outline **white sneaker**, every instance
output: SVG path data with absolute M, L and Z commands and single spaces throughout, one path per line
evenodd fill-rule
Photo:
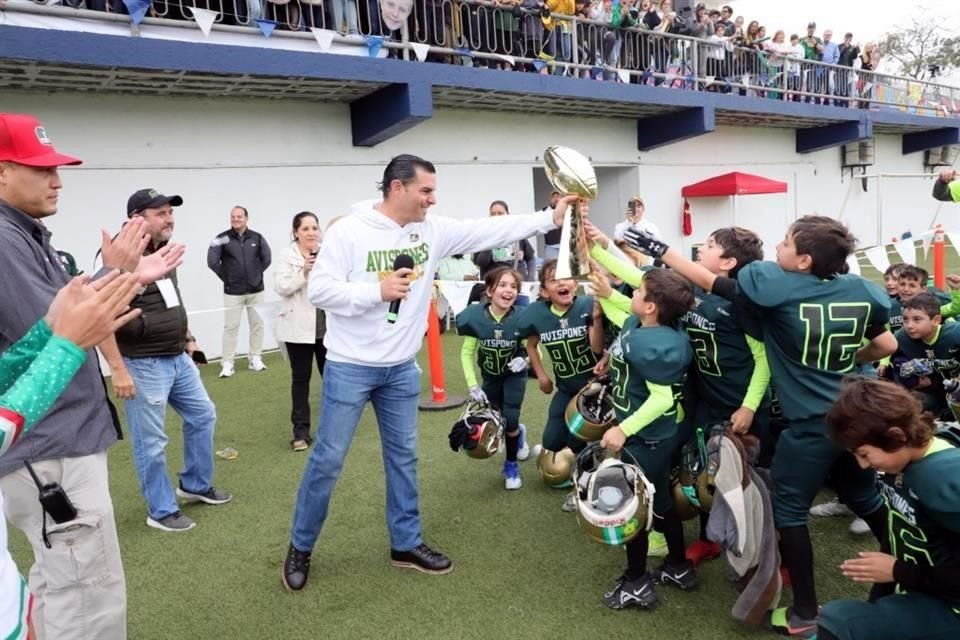
M 219 378 L 226 378 L 231 377 L 235 374 L 234 366 L 232 362 L 223 362 L 221 366 L 221 370 L 219 374 Z
M 519 435 L 520 440 L 517 455 L 517 461 L 524 461 L 528 459 L 530 455 L 530 448 L 526 439 L 526 427 L 521 423 L 519 427 L 520 434 Z
M 562 511 L 568 513 L 576 511 L 576 500 L 575 491 L 571 491 L 566 495 L 564 503 L 561 508 Z
M 856 535 L 863 535 L 871 533 L 871 530 L 869 526 L 864 520 L 860 518 L 855 518 L 849 526 L 849 533 Z
M 261 357 L 257 356 L 249 357 L 248 368 L 254 371 L 263 371 L 267 369 L 266 365 L 262 361 Z
M 809 511 L 810 515 L 817 517 L 825 517 L 848 516 L 853 514 L 847 506 L 839 502 L 839 499 L 835 497 L 830 501 L 811 507 Z

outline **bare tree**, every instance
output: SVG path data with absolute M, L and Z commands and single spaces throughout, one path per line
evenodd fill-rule
M 896 31 L 890 32 L 881 37 L 879 45 L 883 57 L 888 61 L 894 62 L 900 74 L 918 79 L 926 79 L 930 76 L 932 67 L 938 67 L 941 72 L 960 66 L 960 37 L 950 37 L 940 21 L 933 13 L 920 8 L 911 15 L 909 24 Z

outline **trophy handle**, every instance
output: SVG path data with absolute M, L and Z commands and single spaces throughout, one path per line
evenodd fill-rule
M 580 201 L 576 200 L 567 210 L 564 214 L 559 253 L 555 279 L 572 279 L 580 281 L 588 280 L 590 269 L 589 247 L 583 222 Z

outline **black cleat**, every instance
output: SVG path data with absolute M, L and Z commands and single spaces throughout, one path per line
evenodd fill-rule
M 678 564 L 671 564 L 665 563 L 660 567 L 651 572 L 654 581 L 658 584 L 674 586 L 686 591 L 695 589 L 698 585 L 698 581 L 695 570 L 690 562 L 686 560 Z
M 619 610 L 633 607 L 650 608 L 657 603 L 658 599 L 654 587 L 654 583 L 649 574 L 645 574 L 636 580 L 628 580 L 625 573 L 617 580 L 612 590 L 605 593 L 602 598 L 603 603 L 609 608 Z

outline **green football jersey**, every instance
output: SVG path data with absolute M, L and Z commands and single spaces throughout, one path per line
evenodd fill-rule
M 478 342 L 478 363 L 483 376 L 500 376 L 507 372 L 506 364 L 520 353 L 520 341 L 518 337 L 516 321 L 521 313 L 512 307 L 505 316 L 498 321 L 491 313 L 488 304 L 472 304 L 456 316 L 457 331 L 459 335 L 475 337 Z
M 875 335 L 883 330 L 889 319 L 889 296 L 876 285 L 858 276 L 846 274 L 822 280 L 811 274 L 785 271 L 776 263 L 764 261 L 748 264 L 738 274 L 739 292 L 755 305 L 763 331 L 766 353 L 784 417 L 789 423 L 825 416 L 838 395 L 843 377 L 855 370 L 855 355 L 869 334 Z
M 943 386 L 943 380 L 956 377 L 960 370 L 960 325 L 952 323 L 941 326 L 933 342 L 929 344 L 920 339 L 911 339 L 904 329 L 900 329 L 895 335 L 898 345 L 896 357 L 923 360 L 929 363 L 936 372 L 930 376 L 931 385 L 922 389 L 916 389 L 925 395 L 924 407 L 938 414 L 946 408 Z
M 682 318 L 693 351 L 695 367 L 693 373 L 695 396 L 697 406 L 693 413 L 698 422 L 720 420 L 725 420 L 742 405 L 755 367 L 753 355 L 746 340 L 744 328 L 739 321 L 734 302 L 696 287 L 694 307 Z
M 888 324 L 891 332 L 895 333 L 901 329 L 903 325 L 903 311 L 902 304 L 899 298 L 891 296 L 890 301 L 889 320 Z
M 937 436 L 924 458 L 912 463 L 899 475 L 884 474 L 879 477 L 879 489 L 889 508 L 889 537 L 892 555 L 905 562 L 923 566 L 938 566 L 946 563 L 957 564 L 960 554 L 960 450 Z M 960 598 L 950 603 L 960 606 Z M 898 591 L 904 590 L 898 584 Z
M 576 296 L 571 305 L 562 315 L 555 314 L 549 301 L 540 300 L 527 306 L 520 314 L 516 321 L 518 339 L 524 339 L 530 336 L 537 335 L 543 348 L 550 356 L 557 386 L 569 393 L 578 393 L 593 376 L 593 370 L 599 359 L 590 346 L 589 329 L 593 321 L 594 299 L 589 296 Z
M 650 395 L 647 383 L 673 387 L 675 401 L 671 408 L 639 432 L 643 438 L 651 440 L 661 439 L 675 432 L 681 414 L 679 401 L 688 368 L 693 357 L 689 341 L 682 331 L 665 326 L 641 327 L 637 316 L 631 316 L 624 325 L 620 334 L 610 348 L 610 374 L 613 385 L 613 401 L 618 422 L 623 422 L 643 405 Z

